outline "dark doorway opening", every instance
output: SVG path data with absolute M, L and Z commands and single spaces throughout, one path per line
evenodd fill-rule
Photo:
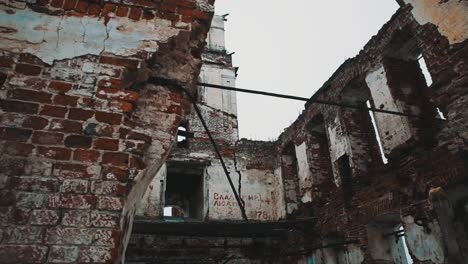
M 165 194 L 165 208 L 171 207 L 170 212 L 171 210 L 170 216 L 175 217 L 189 218 L 195 220 L 203 220 L 204 199 L 203 190 L 203 169 L 199 167 L 191 167 L 187 164 L 178 164 L 175 166 L 168 166 Z

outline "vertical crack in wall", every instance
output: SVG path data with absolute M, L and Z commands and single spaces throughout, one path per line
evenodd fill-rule
M 234 156 L 234 166 L 235 170 L 238 175 L 238 194 L 240 198 L 243 207 L 245 207 L 245 202 L 242 197 L 241 191 L 242 185 L 242 174 L 239 168 L 238 169 L 237 154 L 236 150 L 238 145 L 239 140 L 238 139 L 235 143 L 233 150 Z
M 58 24 L 56 34 L 57 32 L 57 36 L 56 49 L 60 48 L 59 47 L 60 39 L 60 32 L 63 28 L 62 29 L 62 24 L 65 17 L 63 16 L 62 15 Z

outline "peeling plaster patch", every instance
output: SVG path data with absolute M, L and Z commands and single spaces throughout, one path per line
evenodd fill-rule
M 134 21 L 127 18 L 112 18 L 106 27 L 103 19 L 92 17 L 60 17 L 37 13 L 25 8 L 25 10 L 16 10 L 12 14 L 0 9 L 0 25 L 9 30 L 0 36 L 0 49 L 21 53 L 29 53 L 38 57 L 46 63 L 51 64 L 56 60 L 72 58 L 88 54 L 93 55 L 98 55 L 105 52 L 123 56 L 129 56 L 134 55 L 141 51 L 154 52 L 158 49 L 158 42 L 165 42 L 171 37 L 178 34 L 179 30 L 171 27 L 168 21 L 159 19 Z
M 310 190 L 306 193 L 304 193 L 304 190 L 310 189 L 312 186 L 312 182 L 311 171 L 310 171 L 308 162 L 307 155 L 306 143 L 304 142 L 300 145 L 295 147 L 298 169 L 299 185 L 301 189 L 301 195 L 304 195 L 301 199 L 303 203 L 309 202 L 311 201 L 311 197 Z
M 408 118 L 403 116 L 391 115 L 380 113 L 374 113 L 377 125 L 384 149 L 385 154 L 389 154 L 396 147 L 408 141 L 411 137 L 411 129 L 409 123 Z M 371 92 L 372 98 L 376 107 L 381 109 L 399 112 L 405 112 L 403 108 L 399 104 L 393 97 L 387 82 L 386 74 L 383 65 L 380 68 L 366 76 L 366 82 Z
M 332 125 L 327 127 L 329 137 L 330 141 L 330 155 L 332 163 L 334 180 L 335 183 L 338 187 L 340 184 L 340 178 L 336 168 L 335 167 L 335 162 L 341 157 L 347 153 L 350 157 L 351 149 L 349 139 L 345 132 L 343 127 L 340 121 L 339 115 L 337 115 Z M 350 159 L 350 164 L 352 167 L 352 159 Z
M 350 145 L 349 141 L 345 133 L 344 132 L 338 115 L 337 115 L 333 123 L 333 125 L 328 127 L 328 133 L 330 140 L 330 151 L 332 162 L 334 162 L 339 159 L 339 158 L 345 154 L 349 153 Z
M 442 236 L 440 228 L 437 223 L 428 223 L 428 228 L 432 231 L 426 232 L 425 228 L 416 224 L 414 219 L 412 216 L 408 216 L 403 219 L 403 221 L 405 224 L 405 235 L 409 250 L 419 261 L 427 261 L 429 260 L 436 264 L 440 264 L 444 263 L 444 251 L 442 245 Z
M 412 14 L 418 23 L 422 25 L 427 23 L 431 23 L 437 26 L 440 33 L 449 39 L 450 44 L 460 43 L 468 38 L 468 1 L 450 0 L 443 3 L 439 0 L 404 0 L 404 2 L 413 6 Z

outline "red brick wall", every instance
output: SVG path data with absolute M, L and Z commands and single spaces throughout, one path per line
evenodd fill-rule
M 341 120 L 345 127 L 346 135 L 351 141 L 351 152 L 353 156 L 353 189 L 351 206 L 345 206 L 343 200 L 338 198 L 342 194 L 341 186 L 322 187 L 330 199 L 320 199 L 316 197 L 312 202 L 313 206 L 301 205 L 310 209 L 319 221 L 315 227 L 318 237 L 311 243 L 315 246 L 326 244 L 327 239 L 341 233 L 347 241 L 360 240 L 357 244 L 364 256 L 364 263 L 376 263 L 368 252 L 366 225 L 378 218 L 386 215 L 411 216 L 437 222 L 437 215 L 431 205 L 430 193 L 432 188 L 441 188 L 448 193 L 456 186 L 465 183 L 468 175 L 467 144 L 468 118 L 466 108 L 468 102 L 466 77 L 467 75 L 468 41 L 450 45 L 433 24 L 420 25 L 413 18 L 411 12 L 412 6 L 408 5 L 400 9 L 386 25 L 371 39 L 358 56 L 345 62 L 313 97 L 317 99 L 339 102 L 345 88 L 357 78 L 362 78 L 384 62 L 392 47 L 392 38 L 403 28 L 409 29 L 426 61 L 434 83 L 429 87 L 424 87 L 417 64 L 405 64 L 407 68 L 394 65 L 391 82 L 397 99 L 423 110 L 422 115 L 433 115 L 436 106 L 440 107 L 449 120 L 443 122 L 411 120 L 419 136 L 392 154 L 388 165 L 376 165 L 380 159 L 374 145 L 369 148 L 369 143 L 374 135 L 370 126 L 364 126 L 354 111 L 310 103 L 306 104 L 306 109 L 296 121 L 280 136 L 278 144 L 279 148 L 304 137 L 309 133 L 307 125 L 319 115 L 324 115 L 325 128 L 331 125 L 340 111 L 348 113 Z M 395 84 L 400 81 L 412 83 L 414 90 L 403 97 Z M 451 241 L 455 238 L 444 236 L 445 242 Z M 281 156 L 281 151 L 277 150 L 277 156 Z M 319 140 L 311 143 L 320 144 Z M 415 111 L 414 107 L 408 111 Z
M 96 56 L 87 55 L 56 61 L 51 65 L 44 63 L 35 54 L 16 53 L 8 50 L 0 52 L 0 84 L 1 88 L 0 139 L 1 162 L 0 179 L 0 263 L 118 263 L 125 247 L 125 235 L 130 230 L 134 204 L 165 158 L 172 144 L 185 104 L 181 91 L 165 85 L 145 84 L 145 72 L 151 72 L 158 77 L 184 83 L 190 88 L 193 80 L 197 78 L 200 65 L 199 57 L 212 14 L 199 8 L 195 1 L 186 0 L 124 1 L 120 4 L 71 0 L 41 1 L 36 4 L 27 4 L 31 11 L 67 18 L 71 16 L 97 16 L 106 21 L 127 17 L 133 20 L 152 20 L 158 18 L 169 20 L 168 26 L 180 29 L 180 34 L 167 43 L 159 43 L 159 50 L 153 54 L 143 51 L 131 56 L 122 56 L 106 53 Z M 5 7 L 10 12 L 15 12 L 15 8 Z M 189 65 L 184 70 L 180 70 L 180 65 Z

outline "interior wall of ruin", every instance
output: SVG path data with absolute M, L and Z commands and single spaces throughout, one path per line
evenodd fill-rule
M 298 161 L 296 176 L 299 187 L 299 197 L 308 197 L 298 202 L 297 213 L 286 212 L 296 218 L 304 216 L 303 210 L 311 210 L 318 221 L 315 229 L 319 235 L 311 248 L 320 248 L 330 243 L 330 239 L 340 234 L 342 244 L 311 252 L 310 257 L 305 260 L 314 263 L 405 263 L 409 257 L 415 263 L 465 263 L 467 258 L 462 252 L 466 246 L 465 217 L 466 195 L 456 190 L 455 186 L 466 186 L 467 169 L 466 128 L 467 124 L 466 91 L 467 38 L 464 29 L 466 24 L 467 4 L 463 1 L 401 1 L 402 7 L 356 57 L 346 61 L 312 98 L 322 100 L 359 105 L 369 100 L 371 107 L 415 115 L 419 117 L 392 115 L 374 112 L 377 130 L 373 131 L 369 113 L 311 103 L 307 103 L 305 111 L 298 118 L 279 138 L 277 156 L 279 161 L 292 142 L 296 151 L 294 158 Z M 315 176 L 318 167 L 327 172 L 327 166 L 315 161 L 320 149 L 320 139 L 326 138 L 328 150 L 326 163 L 332 166 L 333 176 L 328 176 L 328 181 L 334 185 L 323 185 L 323 178 Z M 399 237 L 405 237 L 394 245 L 381 237 L 395 231 L 396 226 L 404 226 Z M 421 55 L 425 60 L 433 82 L 425 81 L 422 72 Z M 326 131 L 325 136 L 317 137 L 317 121 L 318 116 L 322 120 Z M 388 163 L 384 163 L 379 151 L 376 135 L 382 143 Z M 342 258 L 340 249 L 351 255 L 350 246 L 362 253 Z M 395 216 L 392 221 L 377 225 L 373 224 L 390 215 Z M 447 120 L 440 120 L 436 107 L 447 116 Z M 449 193 L 458 193 L 455 198 L 450 198 Z M 462 227 L 455 232 L 454 226 Z M 307 145 L 305 138 L 312 142 Z M 308 163 L 303 156 L 306 152 Z M 394 235 L 387 238 L 393 241 Z M 320 189 L 327 190 L 320 194 Z

